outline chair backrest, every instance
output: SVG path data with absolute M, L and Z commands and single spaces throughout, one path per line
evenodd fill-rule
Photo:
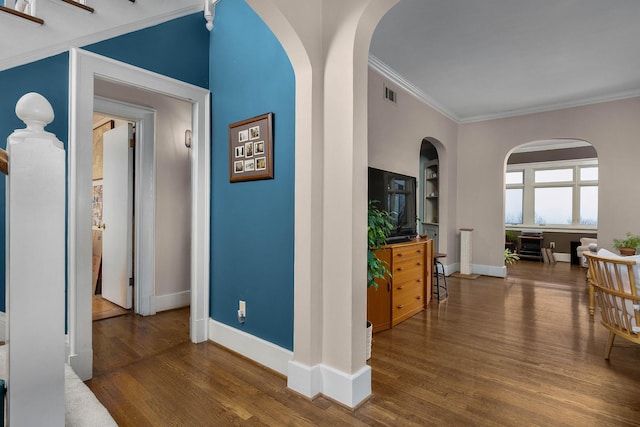
M 601 313 L 603 325 L 612 332 L 631 341 L 640 343 L 640 293 L 633 270 L 639 267 L 634 260 L 624 259 L 624 257 L 610 258 L 589 253 L 585 253 L 589 268 L 588 277 L 590 283 L 594 288 Z

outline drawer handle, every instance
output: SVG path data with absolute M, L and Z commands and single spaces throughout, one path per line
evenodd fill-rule
M 416 253 L 422 253 L 422 250 L 420 249 L 416 251 L 418 252 Z
M 398 304 L 397 309 L 401 309 L 405 306 L 402 305 L 399 305 Z
M 404 269 L 401 267 L 399 267 L 395 270 L 397 271 L 401 271 Z
M 417 279 L 417 283 L 421 283 L 422 281 L 422 279 Z
M 417 301 L 418 300 L 421 300 L 423 298 L 420 296 L 416 296 Z
M 422 264 L 422 262 L 417 262 L 416 264 L 417 266 L 421 266 Z
M 403 286 L 398 286 L 397 288 L 398 290 L 402 290 L 403 288 Z
M 397 255 L 398 257 L 402 257 L 404 255 L 402 253 L 398 253 Z

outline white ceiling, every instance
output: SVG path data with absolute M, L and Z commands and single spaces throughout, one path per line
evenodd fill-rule
M 463 122 L 528 113 L 640 95 L 640 0 L 401 0 L 381 21 L 374 34 L 371 46 L 372 60 L 391 77 L 452 119 Z
M 402 0 L 383 18 L 372 37 L 370 64 L 455 121 L 462 122 L 513 115 L 640 95 L 640 0 Z M 97 10 L 92 14 L 59 1 L 39 0 L 37 14 L 45 19 L 45 25 L 40 26 L 6 14 L 0 14 L 0 71 L 65 51 L 72 46 L 81 46 L 202 10 L 203 0 L 139 0 L 135 1 L 93 0 L 89 4 Z

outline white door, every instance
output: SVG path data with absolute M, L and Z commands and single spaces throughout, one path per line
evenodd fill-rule
M 132 247 L 133 189 L 133 150 L 129 141 L 133 138 L 132 124 L 120 126 L 103 134 L 103 220 L 104 224 L 103 235 L 102 270 L 102 297 L 127 309 L 132 308 L 132 287 L 129 282 L 132 277 L 133 254 Z

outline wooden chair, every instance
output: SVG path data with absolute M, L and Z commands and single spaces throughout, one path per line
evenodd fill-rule
M 634 260 L 619 258 L 608 258 L 585 252 L 589 270 L 588 277 L 597 297 L 597 301 L 601 314 L 601 324 L 610 331 L 604 355 L 605 359 L 609 359 L 615 336 L 617 335 L 636 344 L 640 344 L 640 295 L 634 271 L 640 268 Z

